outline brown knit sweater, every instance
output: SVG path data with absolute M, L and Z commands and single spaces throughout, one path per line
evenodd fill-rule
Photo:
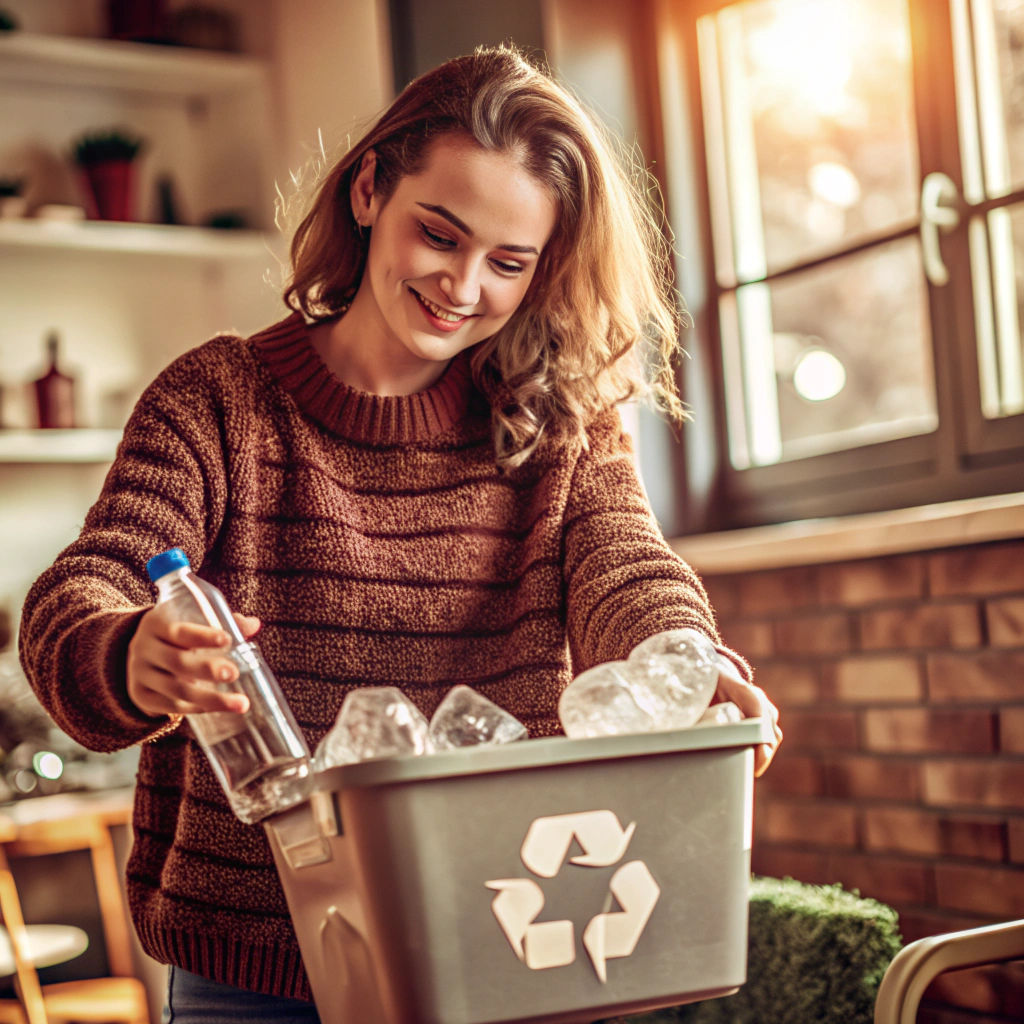
M 126 687 L 126 649 L 139 618 L 155 601 L 144 563 L 161 550 L 180 545 L 200 574 L 223 591 L 232 607 L 264 621 L 258 640 L 312 749 L 331 726 L 346 693 L 359 685 L 399 685 L 428 717 L 452 684 L 468 683 L 524 721 L 533 737 L 558 733 L 557 697 L 573 675 L 594 664 L 624 657 L 638 642 L 662 630 L 690 625 L 719 641 L 699 578 L 666 546 L 648 506 L 615 410 L 600 417 L 589 430 L 589 451 L 578 443 L 543 446 L 523 467 L 504 476 L 495 466 L 487 407 L 472 385 L 465 352 L 429 390 L 405 398 L 359 394 L 332 375 L 319 359 L 297 314 L 251 338 L 218 337 L 178 359 L 147 389 L 132 416 L 100 497 L 89 513 L 80 536 L 36 582 L 25 603 L 20 638 L 22 663 L 43 704 L 66 732 L 90 748 L 109 751 L 143 743 L 134 816 L 135 842 L 127 872 L 131 909 L 143 946 L 153 957 L 204 976 L 265 993 L 311 998 L 286 905 L 262 828 L 235 820 L 201 749 L 177 720 L 148 718 L 129 702 Z

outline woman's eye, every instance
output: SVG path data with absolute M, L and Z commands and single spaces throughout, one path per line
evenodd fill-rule
M 492 264 L 503 273 L 512 274 L 516 274 L 520 273 L 525 269 L 522 265 L 506 263 L 498 260 L 492 260 Z
M 423 222 L 419 222 L 420 231 L 429 244 L 436 248 L 449 250 L 455 248 L 457 244 L 455 240 L 439 234 L 433 231 Z M 525 268 L 522 264 L 504 262 L 493 258 L 490 263 L 500 272 L 507 275 L 516 275 L 522 273 Z
M 457 244 L 454 240 L 435 233 L 429 229 L 426 225 L 421 222 L 420 227 L 421 231 L 428 241 L 437 247 L 444 248 L 452 248 Z

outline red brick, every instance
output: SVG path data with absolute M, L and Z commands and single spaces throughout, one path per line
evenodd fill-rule
M 1015 863 L 1024 863 L 1024 819 L 1011 819 L 1008 823 L 1008 835 L 1009 859 Z
M 740 578 L 736 574 L 722 575 L 706 576 L 701 579 L 712 607 L 718 616 L 729 616 L 739 614 L 739 588 Z
M 937 904 L 952 909 L 993 915 L 1005 920 L 1024 916 L 1024 870 L 970 865 L 937 864 L 935 869 Z
M 887 658 L 869 657 L 844 659 L 835 663 L 823 666 L 821 690 L 823 698 L 855 703 L 906 702 L 919 701 L 923 695 L 923 687 L 918 662 L 912 658 Z
M 809 884 L 827 884 L 829 880 L 826 855 L 821 853 L 768 846 L 762 843 L 755 843 L 752 853 L 752 869 L 754 873 L 776 878 L 790 877 Z
M 974 806 L 990 808 L 1024 808 L 1024 762 L 1003 762 L 991 760 L 972 761 L 939 761 L 927 762 L 923 769 L 924 802 L 931 805 Z
M 788 755 L 784 746 L 772 763 L 769 770 L 755 783 L 763 792 L 792 796 L 824 796 L 824 780 L 821 762 L 812 758 Z
M 821 712 L 817 711 L 791 710 L 786 715 L 782 727 L 785 733 L 785 740 L 790 751 L 807 750 L 855 750 L 858 745 L 856 713 L 849 711 Z
M 835 854 L 829 856 L 828 865 L 831 880 L 841 882 L 845 888 L 859 890 L 862 896 L 873 898 L 886 903 L 924 903 L 928 901 L 931 866 L 921 863 L 875 855 L 851 854 Z
M 774 623 L 775 648 L 779 654 L 790 655 L 845 653 L 852 647 L 849 617 L 845 614 L 820 614 L 811 616 L 779 620 Z
M 993 1014 L 1008 1018 L 1024 1019 L 1024 963 L 1009 963 L 947 972 L 936 978 L 926 990 L 923 998 L 940 1002 L 981 1013 Z
M 784 842 L 818 846 L 831 846 L 854 847 L 857 840 L 856 813 L 853 807 L 847 804 L 811 801 L 774 800 L 766 806 L 759 825 L 759 836 L 774 842 Z
M 862 612 L 860 616 L 861 642 L 865 650 L 923 648 L 969 648 L 979 646 L 982 638 L 978 607 L 973 604 L 919 605 L 915 607 Z
M 773 652 L 773 640 L 771 624 L 766 621 L 739 621 L 727 620 L 720 623 L 720 631 L 725 644 L 750 659 L 770 656 Z
M 1024 707 L 1002 708 L 999 713 L 999 726 L 1000 748 L 1003 752 L 1012 753 L 1024 753 Z
M 755 615 L 764 613 L 775 614 L 782 612 L 814 607 L 819 604 L 818 585 L 818 571 L 816 567 L 797 567 L 749 574 L 740 577 L 740 609 L 744 614 Z
M 990 647 L 1013 647 L 1024 646 L 1024 598 L 1009 598 L 986 602 L 986 610 Z
M 866 749 L 881 752 L 921 753 L 926 752 L 955 753 L 991 753 L 995 748 L 995 735 L 993 714 L 980 711 L 938 711 L 922 708 L 907 709 L 870 709 L 864 715 L 864 741 Z
M 756 670 L 756 682 L 776 705 L 783 708 L 813 704 L 819 699 L 819 689 L 818 674 L 816 667 L 798 663 L 773 661 L 758 666 Z
M 1006 858 L 1007 842 L 1006 822 L 990 819 L 973 819 L 942 817 L 939 824 L 940 842 L 945 854 L 952 856 L 983 860 L 1002 861 Z
M 848 562 L 821 567 L 819 579 L 822 603 L 826 605 L 841 605 L 847 607 L 858 607 L 880 602 L 923 597 L 925 576 L 923 558 L 917 554 L 883 559 Z
M 1004 1018 L 981 1014 L 970 1011 L 963 1010 L 938 1002 L 927 1001 L 921 1003 L 918 1010 L 916 1024 L 1009 1024 Z
M 915 762 L 899 759 L 854 756 L 826 762 L 824 768 L 826 794 L 831 797 L 873 798 L 903 800 L 917 800 L 920 790 L 920 766 Z
M 970 655 L 929 655 L 927 659 L 927 672 L 930 698 L 936 702 L 961 702 L 1016 701 L 1024 697 L 1024 651 L 1018 652 L 993 652 Z
M 950 933 L 978 927 L 997 922 L 990 916 L 966 916 L 949 911 L 943 911 L 937 908 L 927 909 L 898 907 L 900 932 L 905 944 L 930 936 Z
M 1006 843 L 1006 823 L 998 819 L 953 817 L 908 808 L 876 807 L 863 811 L 865 847 L 871 850 L 884 850 L 923 855 L 960 857 L 999 861 L 1004 859 Z
M 930 590 L 933 596 L 1001 594 L 1024 590 L 1024 542 L 1012 542 L 978 545 L 936 552 L 929 557 Z

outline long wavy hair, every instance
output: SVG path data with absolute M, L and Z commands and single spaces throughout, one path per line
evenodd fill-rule
M 672 254 L 652 180 L 632 151 L 618 145 L 571 93 L 513 49 L 504 45 L 450 60 L 414 80 L 366 132 L 333 166 L 324 167 L 291 242 L 291 278 L 283 296 L 287 305 L 315 322 L 338 315 L 354 300 L 366 263 L 369 244 L 353 217 L 350 196 L 352 180 L 369 148 L 376 152 L 375 191 L 385 203 L 403 177 L 423 171 L 432 141 L 457 134 L 492 152 L 515 155 L 532 176 L 549 190 L 556 203 L 557 221 L 525 297 L 505 326 L 475 347 L 470 358 L 474 382 L 491 406 L 495 453 L 499 465 L 510 470 L 526 461 L 543 437 L 578 438 L 586 445 L 585 426 L 611 403 L 646 396 L 675 422 L 687 418 L 676 388 L 673 364 L 678 348 L 682 313 L 672 283 Z

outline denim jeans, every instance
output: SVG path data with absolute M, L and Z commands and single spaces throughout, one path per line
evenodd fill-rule
M 167 1004 L 163 1010 L 162 1024 L 319 1024 L 319 1018 L 314 1004 L 299 1000 L 261 994 L 210 980 L 172 966 L 169 968 Z

